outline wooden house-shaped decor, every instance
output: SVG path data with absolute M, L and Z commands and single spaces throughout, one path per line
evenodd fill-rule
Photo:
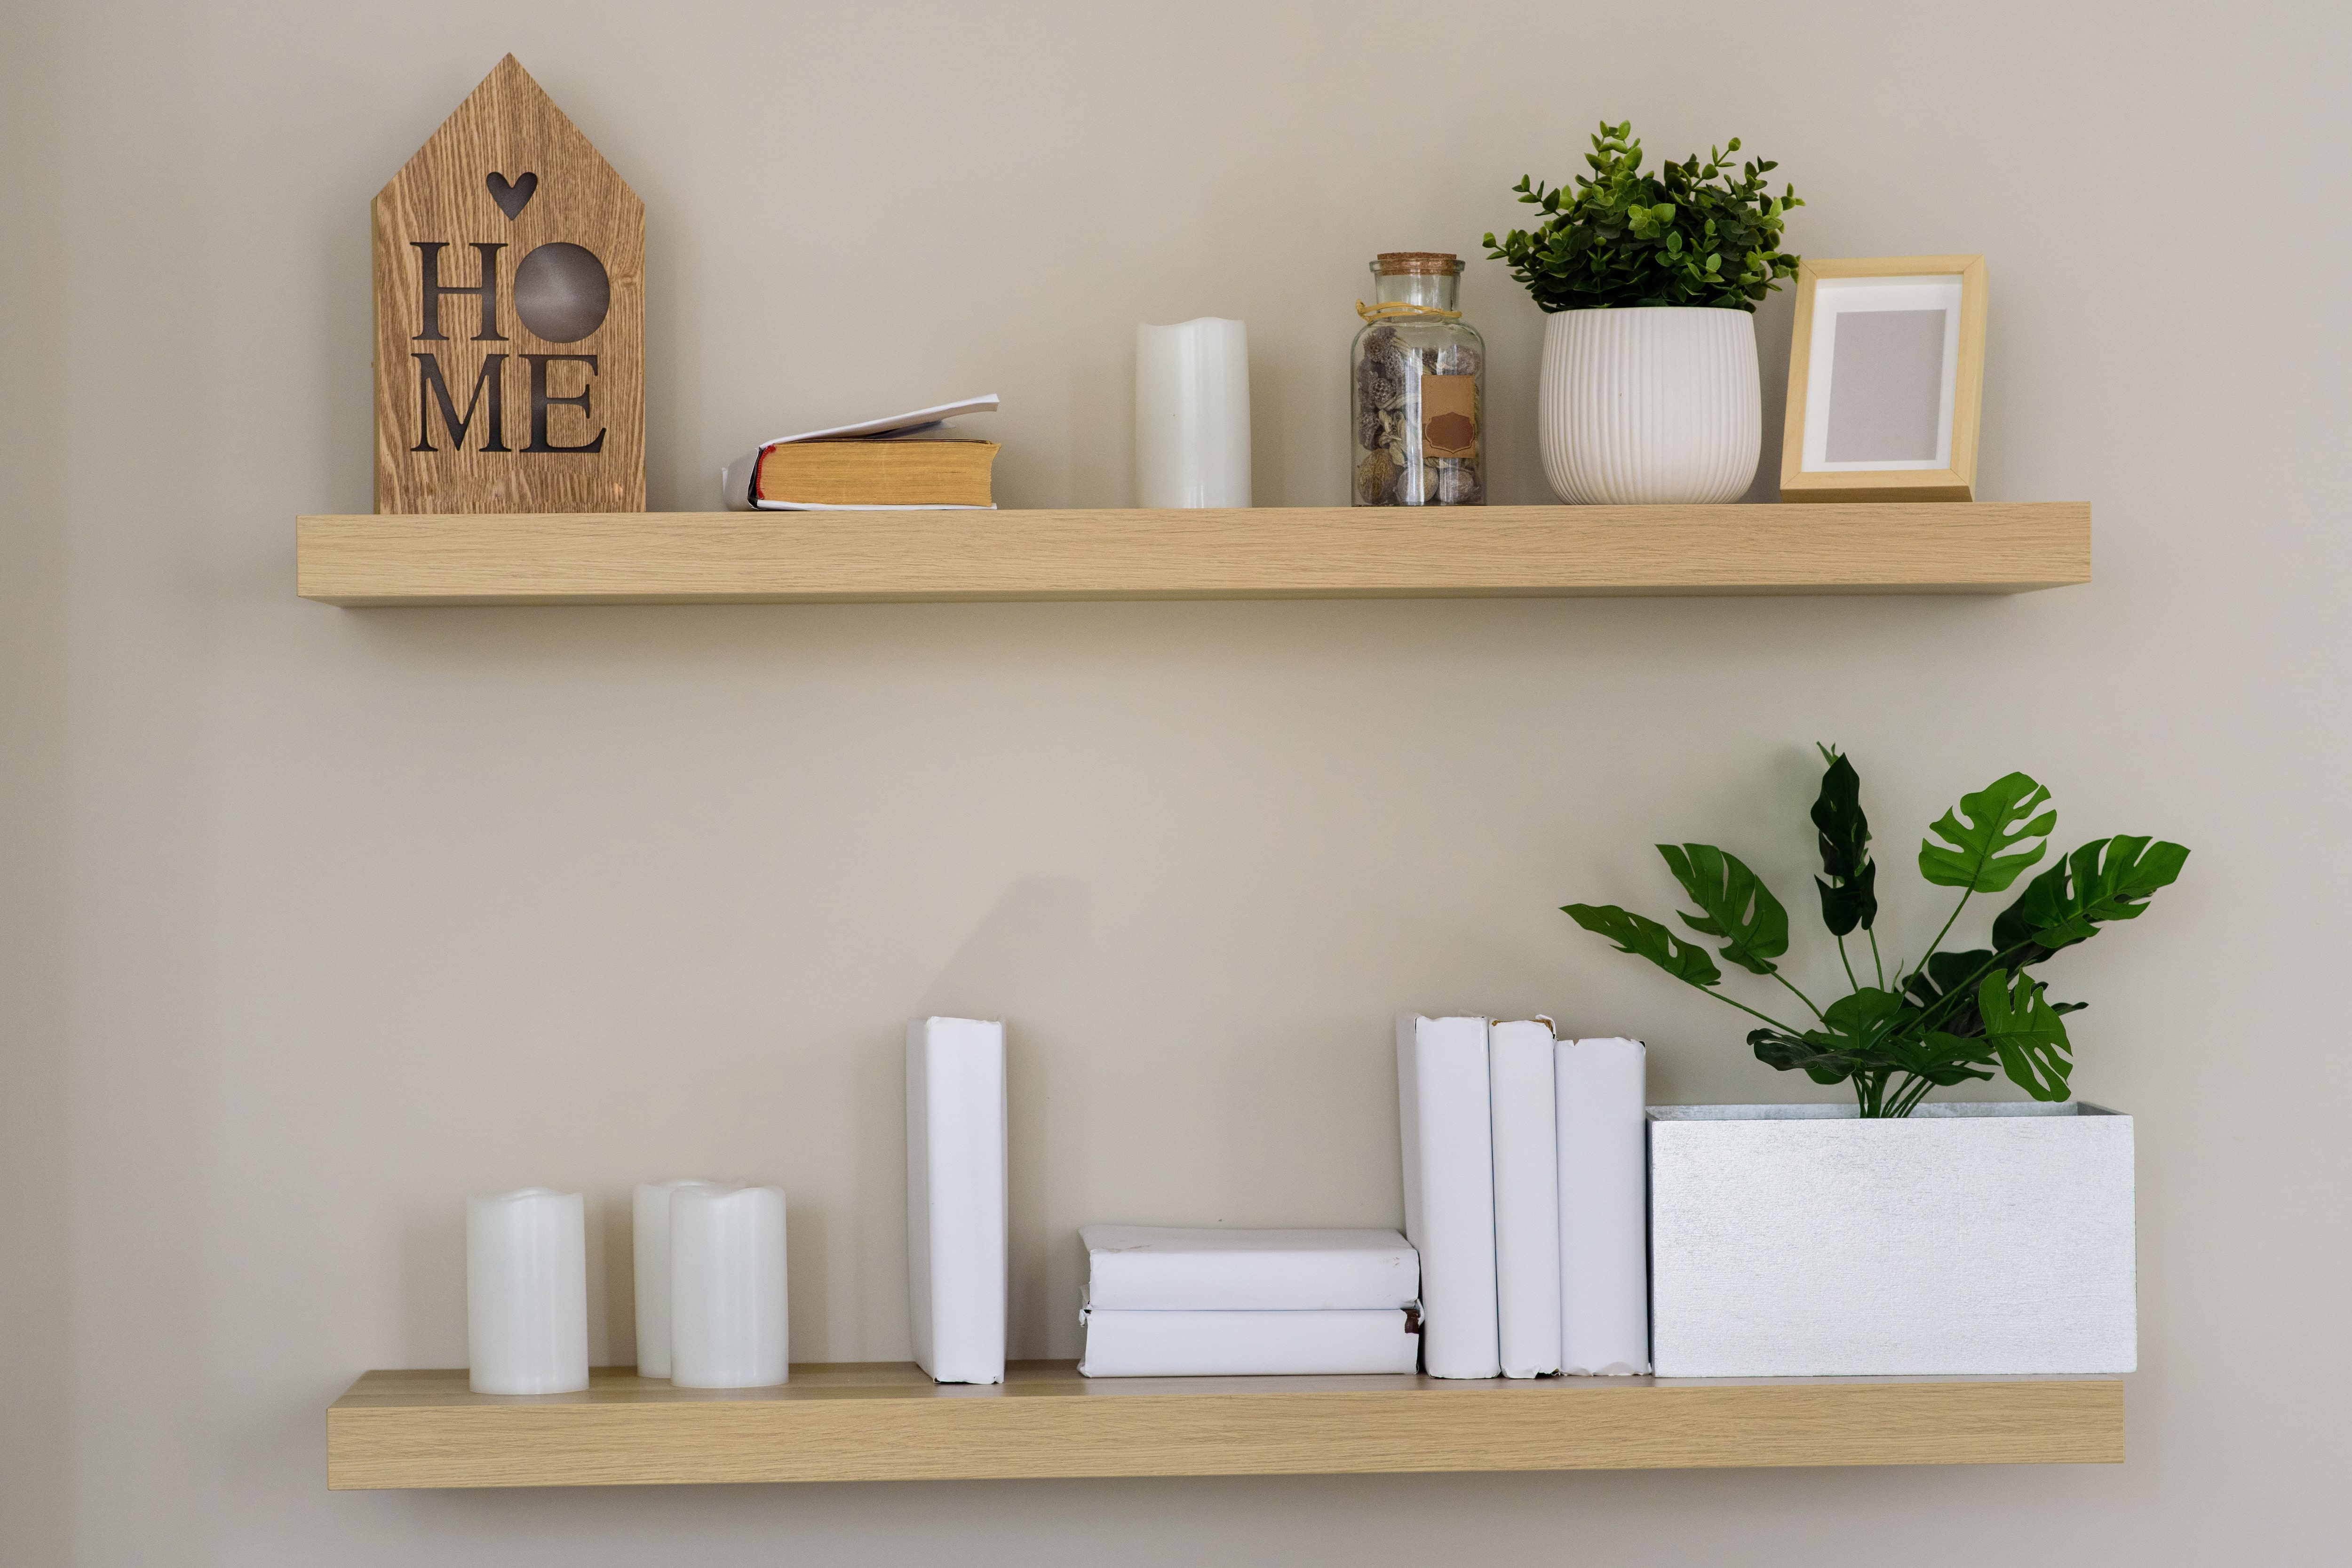
M 383 514 L 644 510 L 643 203 L 509 54 L 382 190 L 373 202 L 376 510 Z

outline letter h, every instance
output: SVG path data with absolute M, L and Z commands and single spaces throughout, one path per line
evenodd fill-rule
M 440 254 L 446 247 L 446 242 L 409 242 L 420 251 L 422 330 L 415 336 L 415 341 L 444 341 L 445 335 L 440 329 L 440 301 L 443 294 L 478 296 L 480 307 L 480 328 L 474 341 L 505 341 L 505 335 L 499 331 L 497 256 L 504 243 L 472 242 L 480 258 L 480 282 L 472 288 L 444 285 L 439 279 Z

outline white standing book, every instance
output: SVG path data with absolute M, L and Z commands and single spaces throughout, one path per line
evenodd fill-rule
M 1088 1307 L 1082 1313 L 1086 1351 L 1078 1370 L 1092 1377 L 1406 1373 L 1414 1372 L 1420 1343 L 1410 1310 L 1398 1309 L 1351 1310 L 1120 1310 Z
M 1423 1308 L 1423 1363 L 1427 1373 L 1446 1378 L 1493 1378 L 1500 1373 L 1496 1290 L 1494 1171 L 1486 1019 L 1480 1017 L 1428 1017 L 1402 1013 L 1396 1022 L 1406 1234 L 1420 1254 Z
M 940 1383 L 998 1384 L 1004 1378 L 1007 1306 L 1008 1201 L 1004 1035 L 1002 1022 L 935 1017 L 909 1023 L 907 1047 L 909 1273 L 914 1360 Z
M 1527 1379 L 1557 1373 L 1561 1365 L 1559 1175 L 1553 1031 L 1549 1019 L 1495 1022 L 1489 1029 L 1499 1360 L 1504 1376 Z
M 1402 1309 L 1419 1302 L 1419 1256 L 1403 1236 L 1394 1230 L 1185 1228 L 1096 1225 L 1080 1229 L 1088 1258 L 1087 1298 L 1095 1310 L 1313 1310 Z
M 1650 1371 L 1647 1236 L 1647 1135 L 1645 1104 L 1645 1050 L 1641 1042 L 1621 1037 L 1560 1042 L 1556 1056 L 1560 1246 L 1561 1370 L 1571 1374 L 1637 1374 Z

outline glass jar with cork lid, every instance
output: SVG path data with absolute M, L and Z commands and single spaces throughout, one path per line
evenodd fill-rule
M 1372 262 L 1376 300 L 1356 307 L 1365 322 L 1352 344 L 1352 500 L 1357 506 L 1484 504 L 1484 348 L 1482 337 L 1462 319 L 1456 303 L 1463 262 L 1451 253 L 1383 252 Z

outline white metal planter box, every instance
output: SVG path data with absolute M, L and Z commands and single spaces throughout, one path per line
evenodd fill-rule
M 2095 1105 L 1925 1104 L 1906 1120 L 1860 1120 L 1851 1106 L 1655 1106 L 1649 1110 L 1653 1358 L 1659 1376 L 1900 1375 L 1988 1373 L 2121 1373 L 2137 1368 L 2133 1120 Z

